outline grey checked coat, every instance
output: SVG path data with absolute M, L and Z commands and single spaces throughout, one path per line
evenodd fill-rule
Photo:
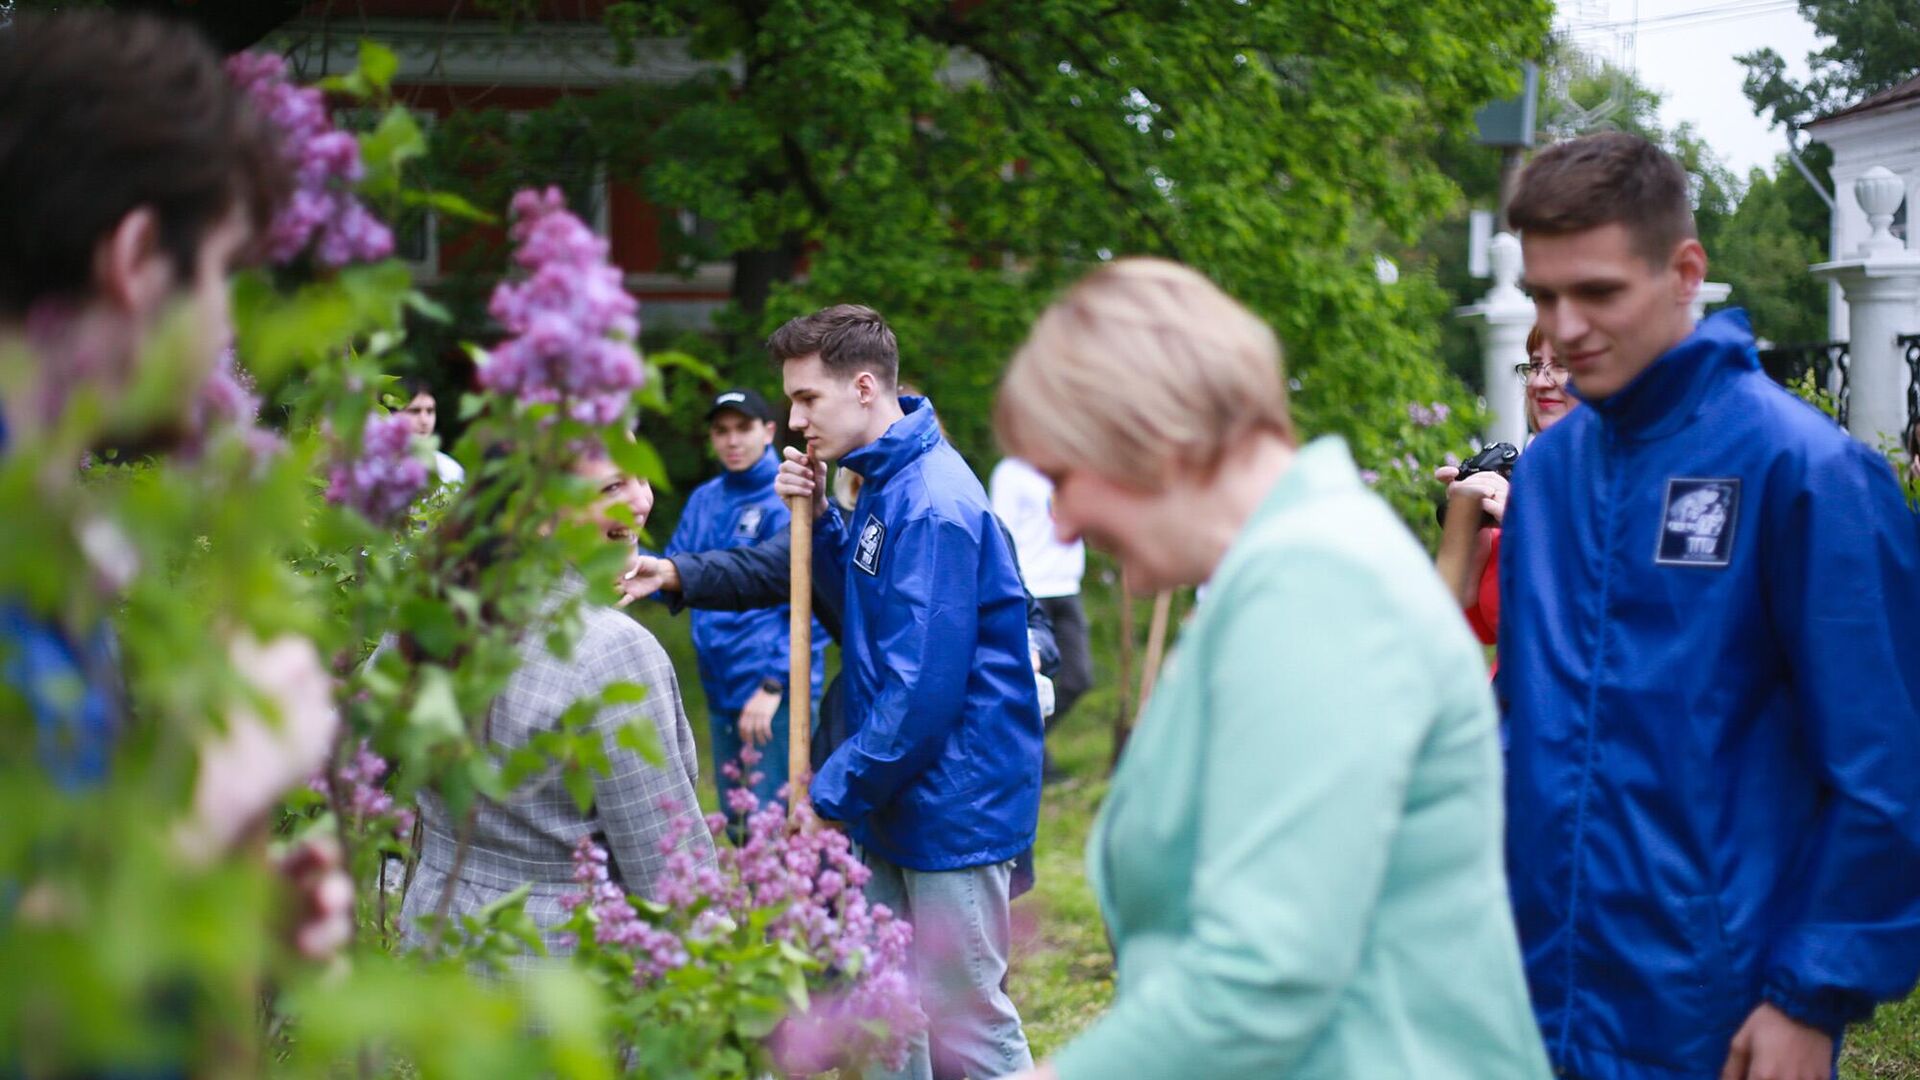
M 584 630 L 569 660 L 547 651 L 542 634 L 530 634 L 522 650 L 522 664 L 491 708 L 490 741 L 502 750 L 518 749 L 539 733 L 557 729 L 559 715 L 575 701 L 619 681 L 647 687 L 645 701 L 602 709 L 594 725 L 605 733 L 611 771 L 594 779 L 594 805 L 582 816 L 555 770 L 528 779 L 507 802 L 479 801 L 471 843 L 449 909 L 454 917 L 475 912 L 524 884 L 532 885 L 525 912 L 545 931 L 550 953 L 566 954 L 550 927 L 567 919 L 559 897 L 580 888 L 573 881 L 572 850 L 581 836 L 592 835 L 609 852 L 612 876 L 628 893 L 649 897 L 667 858 L 660 845 L 672 819 L 663 804 L 670 803 L 695 820 L 678 846 L 710 862 L 714 850 L 697 805 L 698 757 L 672 663 L 654 636 L 625 613 L 589 602 L 581 607 Z M 401 909 L 408 942 L 422 942 L 421 919 L 435 913 L 455 863 L 459 824 L 436 794 L 423 791 L 420 806 L 422 840 L 418 867 Z M 657 729 L 665 758 L 663 768 L 654 768 L 613 740 L 616 732 L 641 717 Z M 555 590 L 555 603 L 584 589 L 584 581 L 572 576 Z

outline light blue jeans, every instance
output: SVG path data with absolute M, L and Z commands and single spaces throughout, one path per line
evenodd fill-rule
M 911 958 L 923 1008 L 929 1019 L 932 1037 L 942 1046 L 944 1060 L 964 1068 L 970 1080 L 991 1080 L 1033 1067 L 1032 1057 L 1018 1012 L 1002 987 L 1008 967 L 1011 935 L 1009 901 L 1011 861 L 951 871 L 925 872 L 899 867 L 870 850 L 859 852 L 872 874 L 865 891 L 870 903 L 885 905 L 914 926 Z M 868 1069 L 864 1080 L 931 1080 L 932 1068 L 928 1039 L 923 1035 L 913 1041 L 905 1068 L 898 1072 Z

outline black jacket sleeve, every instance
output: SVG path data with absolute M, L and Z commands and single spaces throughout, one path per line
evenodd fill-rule
M 663 594 L 674 613 L 686 608 L 741 611 L 782 605 L 789 601 L 791 537 L 784 529 L 758 545 L 701 552 L 684 552 L 671 556 L 681 580 L 680 592 Z M 840 599 L 815 588 L 813 599 L 814 616 L 837 642 L 840 631 Z

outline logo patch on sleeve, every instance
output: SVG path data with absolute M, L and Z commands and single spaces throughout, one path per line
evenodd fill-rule
M 750 539 L 756 536 L 764 515 L 763 509 L 759 507 L 748 507 L 741 512 L 736 522 L 733 532 L 734 538 L 745 538 Z
M 871 576 L 877 576 L 878 567 L 886 535 L 886 526 L 875 516 L 870 514 L 860 533 L 857 543 L 854 560 L 855 567 Z
M 1738 515 L 1741 481 L 1737 478 L 1670 478 L 1668 483 L 1655 561 L 1659 564 L 1719 568 L 1729 566 Z

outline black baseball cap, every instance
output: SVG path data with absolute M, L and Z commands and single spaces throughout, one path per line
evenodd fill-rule
M 752 419 L 764 422 L 772 422 L 774 418 L 768 403 L 759 393 L 750 388 L 735 387 L 718 394 L 713 400 L 705 416 L 705 420 L 710 422 L 718 413 L 729 410 L 738 412 Z

